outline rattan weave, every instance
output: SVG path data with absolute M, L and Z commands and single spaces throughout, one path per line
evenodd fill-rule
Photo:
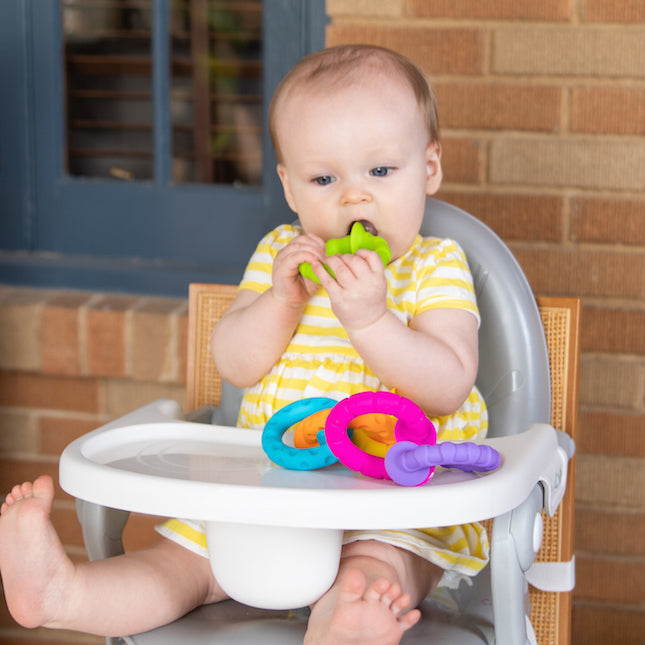
M 538 300 L 549 353 L 552 407 L 551 414 L 551 425 L 557 429 L 565 431 L 575 439 L 577 422 L 579 310 L 580 304 L 577 299 L 544 298 Z M 544 592 L 531 587 L 529 594 L 531 606 L 531 621 L 539 645 L 567 645 L 570 640 L 570 617 L 572 592 L 564 593 Z M 553 518 L 543 514 L 544 528 L 542 547 L 536 559 L 541 562 L 569 561 L 573 555 L 574 459 L 569 464 L 568 486 L 564 500 Z

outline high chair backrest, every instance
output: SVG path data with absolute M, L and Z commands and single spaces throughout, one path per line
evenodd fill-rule
M 544 299 L 537 303 L 522 271 L 508 248 L 492 230 L 464 211 L 435 199 L 428 199 L 421 235 L 456 239 L 465 252 L 473 275 L 482 322 L 480 329 L 480 361 L 477 384 L 487 403 L 489 414 L 489 437 L 519 433 L 535 422 L 551 423 L 556 429 L 567 431 L 575 440 L 578 365 L 579 301 L 575 299 Z M 204 406 L 223 405 L 223 416 L 216 418 L 218 422 L 234 426 L 241 392 L 222 382 L 210 357 L 209 340 L 213 326 L 235 297 L 237 287 L 226 285 L 192 284 L 189 293 L 189 319 L 187 392 L 186 407 L 188 411 Z M 569 640 L 570 593 L 553 594 L 531 590 L 532 619 L 539 645 L 565 645 Z M 545 534 L 538 560 L 567 561 L 573 556 L 573 479 L 570 475 L 566 498 L 554 518 L 545 518 Z
M 451 205 L 429 198 L 421 231 L 421 235 L 456 239 L 466 254 L 474 281 L 481 321 L 479 336 L 480 359 L 477 383 L 487 405 L 489 416 L 489 436 L 499 436 L 523 431 L 534 422 L 549 422 L 551 401 L 548 365 L 548 354 L 539 313 L 531 288 L 510 250 L 492 230 L 471 215 Z

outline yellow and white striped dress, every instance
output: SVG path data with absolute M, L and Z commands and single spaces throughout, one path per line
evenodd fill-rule
M 275 412 L 293 401 L 316 396 L 325 396 L 340 400 L 356 392 L 386 390 L 349 342 L 347 334 L 333 313 L 326 291 L 321 287 L 306 306 L 300 322 L 281 359 L 259 383 L 248 389 L 243 400 L 238 421 L 238 426 L 261 429 Z M 406 325 L 417 315 L 434 308 L 455 308 L 470 311 L 479 319 L 471 275 L 463 252 L 453 240 L 417 237 L 409 251 L 386 267 L 388 308 Z M 461 526 L 399 531 L 348 531 L 345 535 L 345 543 L 363 539 L 374 539 L 387 542 L 416 553 L 446 570 L 458 574 L 475 575 L 488 561 L 488 538 L 480 523 Z M 303 232 L 299 227 L 283 224 L 263 238 L 249 262 L 240 287 L 261 293 L 271 287 L 273 261 L 278 251 Z M 475 387 L 469 397 L 454 415 L 432 419 L 437 428 L 439 440 L 466 440 L 485 436 L 487 428 L 486 404 Z M 202 527 L 198 523 L 172 520 L 157 528 L 163 535 L 207 556 Z M 428 370 L 441 369 L 430 364 Z

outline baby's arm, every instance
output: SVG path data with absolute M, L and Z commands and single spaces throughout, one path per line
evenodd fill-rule
M 258 382 L 277 363 L 292 337 L 307 302 L 319 287 L 313 281 L 305 280 L 299 273 L 298 268 L 301 262 L 311 262 L 324 255 L 325 249 L 324 242 L 316 236 L 300 235 L 279 251 L 274 260 L 272 270 L 272 287 L 262 293 L 246 289 L 241 289 L 232 305 L 214 328 L 211 340 L 211 351 L 219 372 L 225 380 L 239 387 L 248 387 Z
M 369 326 L 348 332 L 351 342 L 365 361 L 386 386 L 396 388 L 397 392 L 415 401 L 429 416 L 440 416 L 454 413 L 463 403 L 472 389 L 477 374 L 478 358 L 478 343 L 477 320 L 471 312 L 455 309 L 438 309 L 425 312 L 414 318 L 407 327 L 389 311 Z
M 476 377 L 478 362 L 478 342 L 477 319 L 471 312 L 454 309 L 439 309 L 427 311 L 416 316 L 407 327 L 387 309 L 386 298 L 387 287 L 382 265 L 375 253 L 360 251 L 354 256 L 337 256 L 327 259 L 335 274 L 336 280 L 325 274 L 316 262 L 312 266 L 330 296 L 333 310 L 346 330 L 354 347 L 383 384 L 412 399 L 431 416 L 451 414 L 458 409 L 470 393 Z

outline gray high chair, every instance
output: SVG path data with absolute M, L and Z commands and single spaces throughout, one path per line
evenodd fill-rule
M 519 505 L 487 522 L 491 539 L 491 564 L 468 584 L 434 593 L 421 604 L 423 619 L 403 636 L 404 645 L 435 644 L 564 645 L 569 641 L 570 592 L 574 583 L 572 547 L 573 486 L 570 473 L 576 422 L 577 397 L 579 301 L 575 299 L 543 299 L 537 305 L 525 276 L 507 247 L 490 229 L 464 211 L 429 198 L 421 234 L 456 239 L 466 253 L 473 276 L 482 320 L 480 331 L 480 362 L 477 384 L 489 407 L 489 437 L 516 442 L 528 438 L 537 425 L 557 438 L 548 476 L 527 482 L 529 493 Z M 208 645 L 302 644 L 308 609 L 276 610 L 253 609 L 232 600 L 199 608 L 174 623 L 142 634 L 107 640 L 111 644 L 168 645 L 183 642 Z M 208 339 L 213 325 L 234 298 L 235 287 L 220 285 L 191 285 L 189 320 L 189 367 L 187 389 L 188 420 L 234 427 L 242 392 L 220 381 L 209 354 Z M 83 491 L 70 490 L 77 498 L 77 508 L 89 557 L 94 560 L 123 553 L 121 534 L 130 513 L 81 499 Z M 183 412 L 170 401 L 155 404 L 162 416 L 183 418 Z M 65 470 L 80 439 L 67 448 L 61 460 L 61 485 L 66 488 Z M 139 411 L 104 428 L 117 428 L 142 418 Z M 503 450 L 502 472 L 507 465 Z M 471 481 L 474 487 L 486 480 Z

